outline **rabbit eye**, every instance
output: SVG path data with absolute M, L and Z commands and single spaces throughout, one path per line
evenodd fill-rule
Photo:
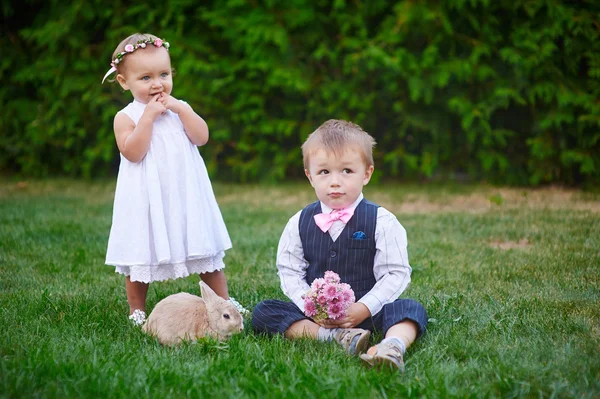
M 222 316 L 226 319 L 230 319 L 230 315 L 229 314 L 225 314 Z

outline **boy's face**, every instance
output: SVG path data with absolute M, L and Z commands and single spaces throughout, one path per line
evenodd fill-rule
M 352 204 L 358 198 L 362 191 L 363 186 L 368 184 L 374 169 L 373 165 L 367 166 L 363 160 L 361 151 L 357 148 L 353 147 L 348 147 L 340 157 L 320 149 L 311 153 L 309 159 L 309 168 L 305 169 L 305 173 L 314 189 L 319 200 L 332 209 L 342 209 Z
M 164 48 L 154 48 L 149 43 L 147 48 L 138 50 L 125 56 L 125 67 L 122 74 L 117 75 L 117 79 L 124 90 L 130 90 L 134 98 L 142 103 L 147 104 L 156 94 L 163 93 L 170 94 L 173 86 L 172 78 L 170 57 L 168 51 Z

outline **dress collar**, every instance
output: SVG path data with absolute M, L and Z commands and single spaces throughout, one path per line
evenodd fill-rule
M 145 104 L 135 99 L 132 102 L 133 105 L 137 107 L 144 108 L 148 105 L 146 104 Z

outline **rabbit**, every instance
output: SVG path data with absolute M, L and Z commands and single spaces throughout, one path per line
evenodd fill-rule
M 202 337 L 212 337 L 222 341 L 228 339 L 234 334 L 243 332 L 243 320 L 241 315 L 232 303 L 220 297 L 207 285 L 201 281 L 200 286 L 202 298 L 185 292 L 170 295 L 159 302 L 155 307 L 142 327 L 143 331 L 158 338 L 159 342 L 164 345 L 174 345 L 186 340 L 195 340 Z

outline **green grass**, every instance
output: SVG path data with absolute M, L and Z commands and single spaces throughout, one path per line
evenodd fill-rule
M 407 351 L 405 375 L 365 368 L 357 358 L 349 358 L 333 344 L 268 338 L 251 333 L 247 319 L 245 332 L 224 343 L 207 340 L 174 348 L 163 347 L 128 323 L 124 279 L 103 263 L 111 216 L 114 182 L 89 183 L 65 180 L 21 183 L 0 180 L 0 397 L 258 397 L 262 398 L 379 397 L 475 397 L 553 397 L 600 398 L 600 194 L 554 189 L 537 190 L 503 189 L 486 186 L 371 185 L 365 190 L 368 198 L 394 211 L 408 232 L 413 281 L 405 294 L 424 303 L 431 319 L 428 333 Z M 226 270 L 231 294 L 250 309 L 266 298 L 282 298 L 274 262 L 278 237 L 290 216 L 314 198 L 308 183 L 273 186 L 215 185 L 215 191 L 235 247 L 226 255 Z M 198 294 L 197 275 L 184 279 L 151 285 L 148 300 L 149 310 L 163 297 L 182 290 Z

